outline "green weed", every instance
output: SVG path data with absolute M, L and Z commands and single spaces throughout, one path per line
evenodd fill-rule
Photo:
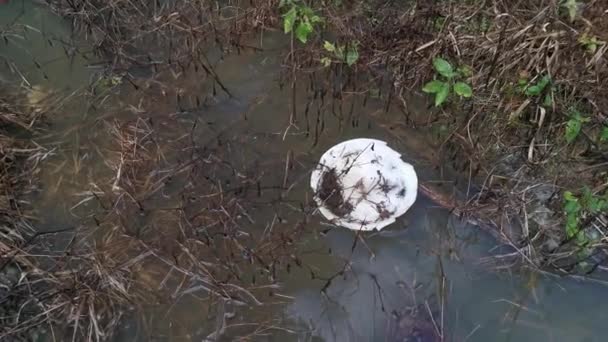
M 563 196 L 564 200 L 564 211 L 566 215 L 566 224 L 565 228 L 567 237 L 572 238 L 578 234 L 579 230 L 579 224 L 581 216 L 582 207 L 578 198 L 574 196 L 572 192 L 566 191 Z
M 469 98 L 474 94 L 470 85 L 470 84 L 464 81 L 458 81 L 459 79 L 463 79 L 472 76 L 472 70 L 466 66 L 462 66 L 454 70 L 453 66 L 447 61 L 441 58 L 435 58 L 433 61 L 433 65 L 436 72 L 435 79 L 425 84 L 422 90 L 424 93 L 435 94 L 435 106 L 438 107 L 442 105 L 447 99 L 452 91 L 460 97 Z
M 595 36 L 590 36 L 585 32 L 579 37 L 578 41 L 588 53 L 593 54 L 597 51 L 597 48 L 601 45 L 605 44 L 605 42 L 600 40 Z
M 349 67 L 355 64 L 359 58 L 358 46 L 358 42 L 352 42 L 346 46 L 342 45 L 336 45 L 328 41 L 325 41 L 323 46 L 326 51 L 330 53 L 333 57 L 343 63 L 346 63 Z M 331 58 L 327 57 L 321 58 L 321 62 L 325 67 L 329 66 L 332 62 Z
M 565 9 L 571 22 L 573 22 L 576 18 L 578 16 L 579 12 L 580 3 L 576 0 L 562 0 L 560 6 L 564 9 Z
M 582 218 L 591 217 L 608 210 L 608 192 L 602 196 L 595 194 L 587 188 L 584 188 L 580 197 L 575 196 L 572 192 L 568 191 L 564 192 L 564 210 L 566 217 L 566 223 L 565 230 L 568 239 L 574 239 L 577 246 L 581 248 L 578 254 L 579 259 L 585 259 L 592 251 L 588 246 L 600 238 L 591 232 L 586 232 L 583 226 L 581 227 Z
M 309 37 L 314 31 L 315 27 L 322 23 L 323 19 L 314 12 L 315 11 L 299 0 L 281 0 L 279 7 L 282 8 L 288 7 L 289 8 L 283 16 L 283 22 L 284 32 L 287 33 L 294 32 L 295 36 L 300 42 L 305 43 L 307 42 Z
M 572 142 L 578 137 L 582 128 L 583 123 L 590 121 L 590 118 L 584 117 L 577 109 L 572 109 L 570 114 L 570 118 L 566 124 L 565 134 L 565 138 L 568 144 Z
M 601 143 L 605 143 L 608 142 L 608 126 L 604 126 L 599 136 L 599 140 Z
M 433 28 L 437 31 L 441 31 L 446 21 L 446 18 L 442 16 L 438 16 L 433 19 Z
M 518 87 L 521 93 L 529 97 L 540 97 L 544 95 L 543 100 L 541 105 L 544 107 L 551 107 L 553 104 L 553 96 L 552 98 L 553 88 L 551 78 L 547 75 L 538 78 L 534 83 L 530 83 L 526 76 L 520 76 L 518 83 Z

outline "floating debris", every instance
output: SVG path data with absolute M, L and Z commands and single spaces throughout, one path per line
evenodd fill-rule
M 373 139 L 360 138 L 346 141 L 331 148 L 322 156 L 318 165 L 311 175 L 311 186 L 315 193 L 315 200 L 319 206 L 320 212 L 329 220 L 338 225 L 355 230 L 379 230 L 395 221 L 397 217 L 403 215 L 415 202 L 417 194 L 418 180 L 413 166 L 403 161 L 400 154 L 387 146 L 386 142 Z

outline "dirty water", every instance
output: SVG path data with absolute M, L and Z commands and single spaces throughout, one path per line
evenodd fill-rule
M 460 222 L 421 195 L 415 205 L 397 222 L 381 232 L 366 234 L 361 241 L 353 231 L 328 227 L 317 214 L 306 226 L 307 231 L 293 247 L 302 265 L 280 270 L 276 277 L 279 288 L 263 299 L 272 304 L 243 308 L 225 304 L 210 305 L 203 292 L 184 294 L 172 302 L 150 303 L 126 316 L 114 341 L 209 341 L 218 324 L 218 313 L 225 316 L 226 328 L 221 340 L 229 341 L 248 334 L 252 325 L 262 322 L 267 328 L 248 339 L 265 341 L 392 341 L 390 333 L 399 330 L 398 317 L 407 320 L 409 310 L 417 309 L 429 336 L 441 330 L 445 341 L 603 341 L 608 329 L 605 324 L 608 313 L 599 303 L 608 297 L 608 288 L 594 283 L 533 274 L 496 273 L 483 259 L 496 253 L 494 241 L 475 227 Z M 196 77 L 183 77 L 172 86 L 184 90 L 179 101 L 174 96 L 160 97 L 148 93 L 153 87 L 135 90 L 125 82 L 107 91 L 109 96 L 103 107 L 93 109 L 87 105 L 88 96 L 68 97 L 67 103 L 54 113 L 38 142 L 51 151 L 42 168 L 40 193 L 32 202 L 41 219 L 38 229 L 83 225 L 99 209 L 90 203 L 79 204 L 94 183 L 110 180 L 113 172 L 105 160 L 109 158 L 107 122 L 131 120 L 143 111 L 165 130 L 166 141 L 188 134 L 201 146 L 222 147 L 233 166 L 259 173 L 259 183 L 269 188 L 293 185 L 282 199 L 276 191 L 265 191 L 263 197 L 248 201 L 252 223 L 246 227 L 252 235 L 261 235 L 268 229 L 285 229 L 302 218 L 300 206 L 309 204 L 312 196 L 308 187 L 308 179 L 315 163 L 325 150 L 339 141 L 357 137 L 366 137 L 385 140 L 415 166 L 421 181 L 451 182 L 449 174 L 438 172 L 436 167 L 412 159 L 413 151 L 403 150 L 401 143 L 376 124 L 370 114 L 382 109 L 382 104 L 371 101 L 364 107 L 359 103 L 354 106 L 360 122 L 356 127 L 341 125 L 329 108 L 322 108 L 325 128 L 321 134 L 305 135 L 307 93 L 300 88 L 297 94 L 297 125 L 287 129 L 292 106 L 290 90 L 279 86 L 281 55 L 288 46 L 281 34 L 266 34 L 263 41 L 264 53 L 245 52 L 212 61 L 217 73 L 234 97 L 219 92 L 207 97 L 213 85 Z M 9 5 L 0 5 L 0 24 L 4 30 L 11 23 L 22 24 L 27 33 L 11 38 L 8 45 L 0 43 L 0 55 L 22 74 L 0 69 L 3 81 L 14 83 L 25 82 L 64 94 L 82 91 L 98 76 L 93 57 L 85 55 L 86 45 L 82 45 L 67 59 L 61 44 L 49 44 L 49 40 L 73 42 L 69 26 L 44 8 L 25 1 L 11 1 Z M 289 154 L 296 165 L 285 177 L 285 159 Z M 388 111 L 387 120 L 402 120 L 401 113 Z M 145 276 L 156 282 L 163 275 L 151 273 Z M 156 79 L 166 84 L 172 78 L 160 74 Z M 316 114 L 310 114 L 308 121 L 314 129 Z M 171 203 L 169 188 L 163 206 Z M 171 86 L 161 91 L 175 93 Z M 406 140 L 409 132 L 403 129 L 402 135 Z M 436 341 L 435 336 L 420 341 Z

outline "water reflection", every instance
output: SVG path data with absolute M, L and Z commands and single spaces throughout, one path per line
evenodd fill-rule
M 296 299 L 289 309 L 291 316 L 310 326 L 315 335 L 327 341 L 396 341 L 394 328 L 396 316 L 405 310 L 422 309 L 427 314 L 432 314 L 431 327 L 442 332 L 446 341 L 600 341 L 607 330 L 602 323 L 608 314 L 603 310 L 592 310 L 594 301 L 608 294 L 606 286 L 535 274 L 512 274 L 491 272 L 487 266 L 480 264 L 480 260 L 492 254 L 492 241 L 472 227 L 446 218 L 446 213 L 437 212 L 423 214 L 428 203 L 418 203 L 409 215 L 411 223 L 366 238 L 369 249 L 360 245 L 350 254 L 354 233 L 344 230 L 334 231 L 327 236 L 326 242 L 334 254 L 334 264 L 343 265 L 336 260 L 350 260 L 351 265 L 345 275 L 334 278 L 324 294 L 321 290 L 328 284 L 322 282 L 313 287 L 300 286 L 295 292 Z

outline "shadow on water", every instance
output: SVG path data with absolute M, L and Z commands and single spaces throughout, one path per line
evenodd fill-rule
M 222 317 L 226 341 L 241 335 L 239 330 L 260 321 L 271 327 L 248 337 L 254 340 L 283 341 L 402 341 L 416 330 L 421 341 L 456 341 L 601 341 L 607 332 L 607 312 L 597 303 L 608 296 L 608 289 L 586 282 L 533 274 L 494 273 L 493 266 L 481 261 L 496 252 L 494 241 L 473 227 L 460 222 L 425 198 L 420 198 L 414 207 L 387 230 L 363 235 L 328 225 L 316 215 L 306 226 L 307 232 L 293 246 L 294 262 L 273 275 L 280 288 L 267 295 L 273 305 L 240 307 L 224 302 L 211 304 L 201 292 L 184 293 L 170 302 L 152 300 L 124 321 L 115 341 L 173 341 L 210 340 Z M 108 132 L 103 123 L 132 118 L 145 112 L 157 126 L 166 128 L 159 136 L 171 142 L 189 134 L 198 146 L 222 146 L 228 156 L 227 162 L 258 174 L 247 175 L 270 189 L 290 185 L 288 192 L 267 191 L 260 197 L 248 197 L 249 231 L 256 236 L 287 227 L 302 218 L 302 208 L 311 204 L 308 178 L 315 162 L 328 147 L 355 136 L 382 139 L 399 151 L 400 144 L 368 115 L 384 108 L 373 100 L 365 107 L 356 102 L 354 111 L 361 115 L 358 127 L 342 126 L 328 108 L 323 106 L 325 129 L 318 139 L 304 132 L 307 121 L 314 123 L 316 114 L 301 115 L 297 125 L 287 130 L 292 103 L 289 91 L 278 86 L 282 50 L 286 45 L 282 35 L 266 34 L 263 52 L 232 55 L 215 61 L 216 72 L 235 97 L 220 93 L 208 97 L 210 85 L 193 75 L 174 80 L 166 74 L 142 77 L 139 90 L 125 83 L 111 89 L 112 98 L 93 111 L 87 104 L 88 97 L 69 98 L 60 116 L 48 118 L 50 127 L 40 141 L 53 150 L 41 175 L 42 191 L 34 204 L 41 217 L 40 227 L 76 225 L 91 217 L 97 207 L 88 204 L 78 205 L 91 185 L 114 174 L 106 165 Z M 71 41 L 69 28 L 43 8 L 25 1 L 14 1 L 0 8 L 0 24 L 19 23 L 21 31 L 0 49 L 1 56 L 13 65 L 1 75 L 8 82 L 24 82 L 67 94 L 88 86 L 95 73 L 78 52 L 68 59 L 59 41 Z M 412 161 L 423 180 L 445 181 L 431 165 Z M 152 265 L 142 278 L 157 285 L 164 276 L 162 265 Z M 299 88 L 297 107 L 301 113 L 308 102 L 306 90 Z M 171 202 L 171 191 L 180 190 L 178 185 L 166 192 L 165 204 Z M 181 96 L 157 96 L 179 90 Z M 388 112 L 389 117 L 399 121 L 400 113 Z M 286 157 L 296 166 L 286 169 Z M 411 154 L 402 150 L 405 159 Z

